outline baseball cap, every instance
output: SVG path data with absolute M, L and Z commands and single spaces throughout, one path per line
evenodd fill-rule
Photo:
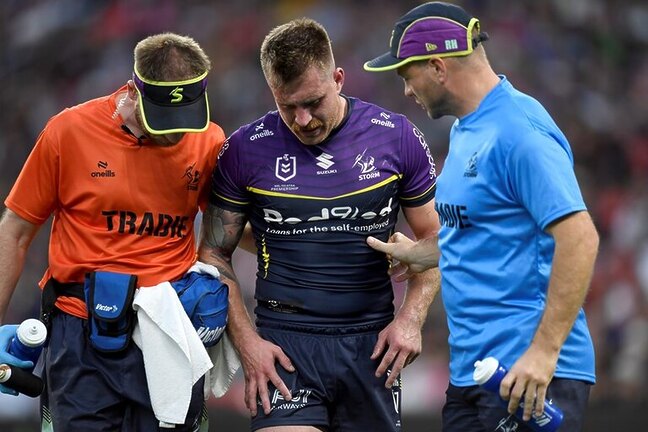
M 209 123 L 209 108 L 206 90 L 207 82 L 207 71 L 197 77 L 186 80 L 169 82 L 163 81 L 154 81 L 145 78 L 134 68 L 133 79 L 138 95 L 140 114 L 146 130 L 153 135 L 186 132 L 201 132 L 207 130 Z
M 390 41 L 390 51 L 364 64 L 364 69 L 373 72 L 392 70 L 410 62 L 436 57 L 464 56 L 470 54 L 478 43 L 488 39 L 488 35 L 480 30 L 479 20 L 469 14 L 462 8 L 454 4 L 443 2 L 428 2 L 414 8 L 400 18 L 393 29 Z M 477 31 L 478 35 L 473 38 L 473 30 Z

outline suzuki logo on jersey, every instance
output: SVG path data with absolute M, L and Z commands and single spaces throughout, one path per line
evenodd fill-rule
M 359 181 L 380 177 L 380 172 L 376 170 L 376 168 L 374 164 L 375 160 L 373 156 L 365 156 L 367 149 L 365 149 L 362 153 L 356 156 L 354 164 L 353 163 L 352 168 L 357 166 L 361 168 L 361 173 L 358 178 Z
M 316 158 L 317 162 L 316 165 L 324 169 L 316 171 L 316 175 L 322 175 L 333 174 L 337 173 L 337 169 L 329 169 L 336 163 L 332 160 L 333 156 L 324 152 Z
M 108 168 L 108 162 L 99 160 L 97 163 L 97 167 L 103 171 L 94 171 L 90 173 L 90 177 L 97 178 L 114 177 L 116 176 L 115 172 L 109 169 Z
M 187 224 L 189 220 L 189 216 L 174 216 L 161 213 L 157 214 L 149 212 L 139 215 L 133 211 L 123 210 L 111 210 L 100 212 L 106 218 L 106 227 L 107 231 L 116 231 L 121 234 L 149 235 L 158 237 L 183 238 L 188 234 L 189 230 Z
M 296 157 L 285 154 L 283 156 L 276 158 L 275 176 L 281 180 L 287 181 L 295 177 L 296 173 Z
M 316 158 L 318 162 L 317 161 L 317 165 L 326 170 L 328 169 L 336 163 L 332 161 L 333 157 L 333 156 L 324 152 L 321 155 Z
M 363 211 L 357 207 L 343 206 L 328 208 L 321 208 L 318 214 L 314 215 L 303 220 L 297 217 L 285 216 L 280 211 L 264 208 L 264 220 L 269 223 L 288 224 L 295 224 L 303 222 L 315 222 L 333 219 L 361 219 L 370 220 L 376 218 L 377 216 L 386 217 L 393 211 L 392 206 L 392 202 L 393 198 L 390 198 L 386 206 L 379 210 L 377 213 L 373 211 Z

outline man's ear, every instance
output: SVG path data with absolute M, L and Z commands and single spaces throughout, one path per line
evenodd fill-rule
M 436 78 L 437 82 L 442 83 L 446 81 L 447 77 L 448 68 L 447 67 L 447 63 L 441 58 L 433 58 L 428 59 L 428 66 L 432 75 Z
M 136 88 L 134 83 L 132 80 L 128 80 L 127 85 L 128 97 L 133 100 L 137 100 L 138 96 Z
M 338 93 L 342 91 L 341 90 L 343 86 L 345 78 L 345 74 L 343 69 L 339 67 L 334 70 L 334 74 L 333 76 L 335 83 L 336 81 Z

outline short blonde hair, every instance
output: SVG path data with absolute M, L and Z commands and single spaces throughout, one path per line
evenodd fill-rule
M 263 72 L 268 84 L 273 87 L 288 83 L 302 75 L 308 68 L 314 65 L 324 71 L 334 68 L 334 60 L 330 38 L 322 25 L 310 18 L 299 18 L 274 28 L 265 38 L 261 47 L 260 59 Z

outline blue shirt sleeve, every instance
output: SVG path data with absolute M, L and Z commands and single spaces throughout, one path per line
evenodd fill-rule
M 569 145 L 565 142 L 560 142 L 554 137 L 536 130 L 524 136 L 511 146 L 507 160 L 507 178 L 512 195 L 527 209 L 540 228 L 544 230 L 550 224 L 560 218 L 574 212 L 581 211 L 586 209 L 573 168 L 573 158 Z

